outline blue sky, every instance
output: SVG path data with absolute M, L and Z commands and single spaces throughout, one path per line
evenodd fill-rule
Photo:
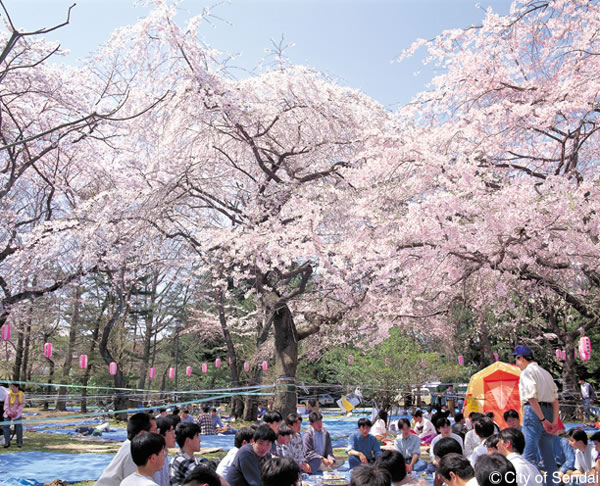
M 423 66 L 420 57 L 399 63 L 394 60 L 417 38 L 430 39 L 445 29 L 467 27 L 480 22 L 488 5 L 501 14 L 509 12 L 509 0 L 480 0 L 478 8 L 475 0 L 234 0 L 216 4 L 217 0 L 185 0 L 180 7 L 182 18 L 200 13 L 204 7 L 212 7 L 213 15 L 220 18 L 206 24 L 203 40 L 212 47 L 239 55 L 231 65 L 239 67 L 231 72 L 238 77 L 244 77 L 267 56 L 265 50 L 271 47 L 271 40 L 279 42 L 283 35 L 285 44 L 295 44 L 286 53 L 293 63 L 306 65 L 328 74 L 341 84 L 361 90 L 389 108 L 408 103 L 415 94 L 423 89 L 433 74 L 432 68 Z M 66 62 L 75 63 L 109 38 L 110 33 L 117 27 L 133 23 L 147 12 L 147 8 L 134 7 L 135 0 L 3 0 L 16 27 L 31 30 L 47 27 L 64 21 L 69 4 L 77 1 L 69 25 L 47 36 L 51 40 L 59 40 L 63 48 L 72 51 Z

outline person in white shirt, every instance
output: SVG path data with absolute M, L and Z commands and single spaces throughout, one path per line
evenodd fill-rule
M 592 453 L 593 454 L 595 448 L 593 444 L 589 443 L 587 435 L 582 429 L 572 429 L 568 431 L 569 443 L 575 452 L 575 470 L 571 476 L 576 476 L 583 475 L 592 471 L 594 464 Z
M 376 437 L 377 439 L 381 441 L 388 437 L 388 433 L 387 426 L 388 415 L 386 411 L 382 409 L 378 413 L 376 417 L 370 433 Z
M 493 420 L 486 416 L 482 416 L 475 424 L 475 432 L 481 443 L 476 447 L 468 458 L 470 461 L 472 466 L 474 467 L 478 458 L 488 454 L 488 448 L 485 442 L 488 437 L 494 435 L 495 429 Z
M 238 451 L 242 446 L 252 442 L 254 432 L 250 427 L 245 427 L 238 430 L 235 435 L 234 442 L 234 446 L 219 463 L 216 470 L 219 476 L 226 477 Z
M 444 456 L 440 461 L 438 469 L 438 473 L 444 480 L 448 486 L 476 486 L 478 485 L 473 468 L 468 459 L 461 455 L 455 453 L 451 453 Z
M 134 437 L 144 432 L 156 432 L 156 419 L 145 413 L 141 412 L 135 414 L 129 418 L 127 429 L 127 435 L 128 439 L 124 442 L 114 458 L 103 472 L 101 476 L 93 486 L 119 486 L 125 478 L 135 472 L 136 466 L 131 457 L 131 442 Z
M 136 471 L 121 481 L 120 486 L 159 486 L 153 481 L 153 476 L 163 467 L 165 458 L 167 452 L 165 438 L 159 434 L 147 432 L 136 435 L 131 442 L 131 454 L 133 461 L 136 465 Z
M 436 428 L 439 433 L 431 442 L 430 447 L 430 458 L 432 465 L 435 461 L 434 448 L 436 443 L 442 438 L 452 438 L 457 441 L 460 446 L 462 451 L 464 451 L 463 441 L 461 437 L 456 434 L 452 433 L 451 429 L 450 422 L 447 418 L 439 418 L 436 422 Z
M 538 486 L 544 482 L 544 480 L 538 469 L 521 455 L 525 447 L 525 438 L 523 434 L 519 429 L 512 428 L 508 428 L 503 430 L 499 433 L 498 448 L 499 453 L 505 456 L 514 466 L 517 474 L 516 481 L 518 486 Z
M 472 453 L 475 448 L 479 445 L 480 441 L 474 429 L 474 425 L 476 421 L 483 417 L 483 414 L 476 412 L 471 412 L 468 419 L 467 424 L 468 431 L 465 435 L 464 442 L 464 453 L 465 457 L 469 457 Z
M 423 417 L 423 413 L 421 410 L 417 410 L 413 416 L 415 423 L 414 429 L 420 439 L 426 442 L 436 436 L 436 431 L 434 426 L 431 421 Z

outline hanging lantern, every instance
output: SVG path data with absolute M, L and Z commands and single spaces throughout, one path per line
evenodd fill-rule
M 268 364 L 266 360 L 262 362 L 262 369 L 265 371 L 269 370 L 268 369 Z
M 9 341 L 11 336 L 11 328 L 10 324 L 6 323 L 2 326 L 1 333 L 2 340 L 7 341 Z
M 88 357 L 86 354 L 82 354 L 79 358 L 79 365 L 81 369 L 86 369 L 88 365 Z
M 389 357 L 386 357 L 384 360 L 385 366 L 388 367 L 390 366 L 390 361 L 391 361 Z
M 155 368 L 150 368 L 148 374 L 148 375 L 150 379 L 154 379 L 156 375 L 156 372 Z
M 566 351 L 563 349 L 561 353 L 562 355 L 561 357 L 563 361 L 566 360 Z
M 44 346 L 43 354 L 45 358 L 50 359 L 52 355 L 52 343 L 45 343 Z
M 111 362 L 109 365 L 109 374 L 112 376 L 116 375 L 117 371 L 117 363 L 115 362 Z
M 311 359 L 314 359 L 312 360 L 316 359 L 316 352 L 313 351 L 311 354 Z
M 188 377 L 192 376 L 192 366 L 187 366 L 186 369 L 186 376 Z
M 232 361 L 231 357 L 230 356 L 228 359 L 228 363 L 231 367 Z
M 464 366 L 465 360 L 464 362 L 464 357 L 461 353 L 461 355 L 458 355 L 458 363 L 462 366 Z
M 589 360 L 591 356 L 591 343 L 590 338 L 586 336 L 582 336 L 579 341 L 578 346 L 579 350 L 579 354 L 582 360 L 585 361 Z
M 493 353 L 494 359 L 497 363 L 499 360 L 499 354 L 496 352 Z
M 173 379 L 175 376 L 175 369 L 173 368 L 169 368 L 168 373 L 168 375 L 169 379 Z
M 348 357 L 348 365 L 352 365 L 354 361 L 354 358 L 352 354 L 349 354 Z
M 207 363 L 202 363 L 202 373 L 207 373 L 208 369 L 208 367 Z
M 562 353 L 560 349 L 557 349 L 556 352 L 556 357 L 559 361 L 562 357 Z
M 244 362 L 243 368 L 246 373 L 249 372 L 250 367 L 248 362 Z
M 221 364 L 221 359 L 219 358 L 217 358 L 215 362 L 215 366 L 218 370 L 220 368 Z

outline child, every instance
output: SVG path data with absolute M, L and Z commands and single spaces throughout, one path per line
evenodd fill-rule
M 158 434 L 149 432 L 145 432 L 134 437 L 131 443 L 131 454 L 133 461 L 137 467 L 135 472 L 121 481 L 120 486 L 158 486 L 153 479 L 154 474 L 158 472 L 163 466 L 167 449 L 164 437 Z
M 4 401 L 4 417 L 3 421 L 7 421 L 20 422 L 25 402 L 24 392 L 20 388 L 19 384 L 14 383 L 10 385 L 10 390 Z M 17 446 L 21 449 L 23 438 L 23 428 L 22 423 L 16 423 L 15 427 L 17 438 Z M 4 444 L 4 448 L 10 447 L 10 424 L 8 424 L 3 426 Z

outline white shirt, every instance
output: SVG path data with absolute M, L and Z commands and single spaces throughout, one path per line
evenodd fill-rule
M 520 398 L 522 402 L 526 402 L 531 398 L 537 399 L 540 402 L 544 402 L 551 403 L 558 399 L 558 394 L 557 387 L 552 378 L 549 372 L 540 367 L 536 362 L 531 362 L 525 369 L 521 371 L 519 385 Z
M 434 447 L 437 442 L 442 439 L 442 435 L 438 434 L 431 442 L 430 447 L 430 460 L 433 462 L 435 459 L 434 451 Z M 451 433 L 449 437 L 457 441 L 464 453 L 464 448 L 463 441 L 461 437 L 453 433 Z
M 466 482 L 466 486 L 479 486 L 477 481 L 476 477 L 474 477 L 472 478 Z
M 477 461 L 479 457 L 486 455 L 487 455 L 487 448 L 485 445 L 485 441 L 483 441 L 473 450 L 472 454 L 468 457 L 472 467 L 474 468 Z
M 126 477 L 122 482 L 121 480 L 120 486 L 158 486 L 150 477 L 141 475 L 136 472 Z
M 216 471 L 222 478 L 226 477 L 229 470 L 239 449 L 240 448 L 234 447 L 230 449 L 226 455 L 219 463 L 217 467 Z
M 594 464 L 592 453 L 595 449 L 593 442 L 589 442 L 585 451 L 575 450 L 575 469 L 584 473 L 588 473 L 591 472 Z
M 465 436 L 464 445 L 464 453 L 465 457 L 469 457 L 475 449 L 481 442 L 479 438 L 476 434 L 474 429 L 467 432 Z
M 580 390 L 582 398 L 583 399 L 589 399 L 591 395 L 591 385 L 588 383 L 584 383 L 580 386 Z
M 3 402 L 4 402 L 9 393 L 9 391 L 7 388 L 0 386 L 0 401 Z
M 382 436 L 386 435 L 387 431 L 385 422 L 380 417 L 375 423 L 372 427 L 370 433 L 375 436 Z
M 131 454 L 131 442 L 127 439 L 121 447 L 113 459 L 103 472 L 100 478 L 96 482 L 93 486 L 119 486 L 124 479 L 136 472 L 137 468 L 132 459 Z M 151 484 L 155 484 L 153 480 Z
M 436 434 L 435 428 L 431 421 L 423 417 L 421 423 L 416 423 L 415 430 L 421 438 L 430 435 Z
M 517 476 L 517 486 L 538 486 L 543 483 L 540 472 L 533 464 L 526 460 L 519 454 L 513 451 L 506 456 L 508 460 L 512 463 L 515 468 Z M 539 478 L 539 481 L 535 480 Z

